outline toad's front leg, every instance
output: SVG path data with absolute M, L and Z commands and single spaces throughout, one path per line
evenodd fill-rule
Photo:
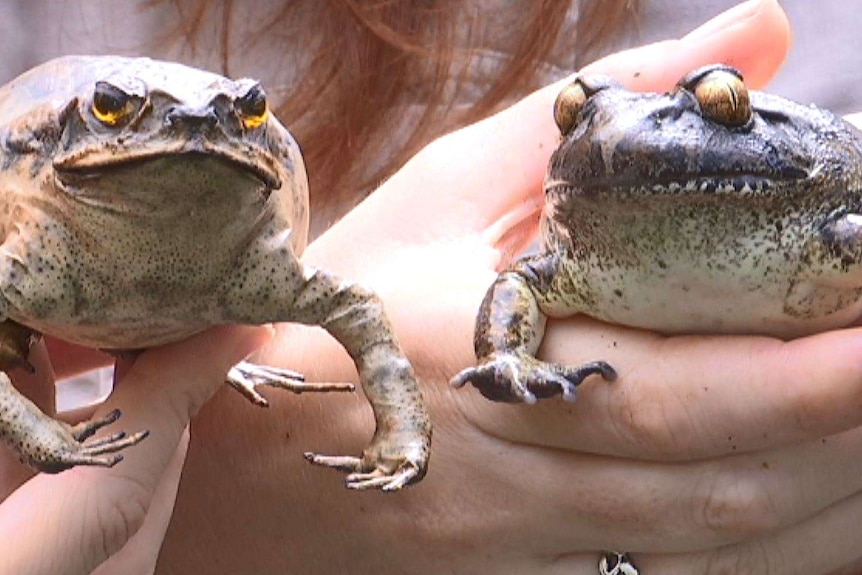
M 81 423 L 73 426 L 53 419 L 44 413 L 32 402 L 15 389 L 6 373 L 0 370 L 0 437 L 30 466 L 41 472 L 56 473 L 78 465 L 104 466 L 111 467 L 123 459 L 118 452 L 143 440 L 148 434 L 146 430 L 127 437 L 123 432 L 107 437 L 86 441 L 99 429 L 116 421 L 121 413 L 116 409 L 103 418 Z M 9 320 L 0 323 L 0 358 L 4 369 L 17 366 L 30 366 L 27 357 L 32 336 L 30 331 Z
M 305 454 L 309 461 L 321 465 L 334 467 L 351 472 L 347 479 L 347 486 L 358 489 L 376 488 L 395 490 L 419 480 L 425 475 L 430 452 L 431 424 L 413 369 L 399 345 L 378 296 L 359 286 L 347 283 L 323 271 L 310 270 L 305 272 L 305 282 L 294 303 L 294 315 L 300 322 L 322 326 L 344 346 L 356 365 L 362 386 L 374 412 L 376 429 L 371 443 L 360 458 Z
M 562 294 L 573 287 L 563 285 L 571 280 L 560 272 L 558 259 L 553 254 L 518 260 L 511 269 L 500 274 L 488 291 L 480 307 L 475 329 L 474 344 L 478 365 L 462 371 L 451 380 L 456 388 L 471 383 L 486 397 L 496 401 L 535 403 L 537 399 L 560 394 L 567 400 L 574 400 L 576 387 L 589 375 L 600 374 L 607 380 L 613 380 L 617 375 L 611 366 L 601 360 L 575 367 L 561 366 L 541 361 L 535 357 L 544 334 L 546 316 L 541 307 L 555 305 L 556 294 Z
M 226 296 L 233 321 L 257 323 L 277 321 L 296 322 L 323 327 L 344 347 L 356 365 L 363 390 L 372 407 L 376 423 L 373 439 L 361 457 L 306 454 L 307 459 L 316 464 L 340 469 L 350 473 L 346 480 L 348 487 L 356 489 L 380 488 L 385 491 L 396 490 L 420 480 L 426 473 L 430 451 L 431 433 L 430 419 L 413 370 L 398 342 L 378 297 L 360 286 L 346 282 L 324 271 L 304 269 L 287 248 L 274 253 L 278 259 L 264 266 L 251 254 L 239 271 L 240 277 L 256 279 L 234 282 L 234 290 Z M 261 275 L 259 269 L 267 269 L 270 273 Z

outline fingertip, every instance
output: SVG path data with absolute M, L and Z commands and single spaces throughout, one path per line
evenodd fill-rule
M 762 26 L 776 26 L 776 32 L 780 32 L 779 27 L 783 27 L 785 33 L 789 34 L 789 24 L 786 15 L 777 0 L 751 0 L 741 3 L 725 11 L 711 19 L 688 34 L 683 38 L 689 40 L 705 40 L 717 34 L 721 34 L 730 26 L 743 24 L 752 26 L 756 28 Z
M 788 342 L 785 347 L 785 351 L 775 369 L 789 378 L 794 375 L 792 388 L 786 390 L 803 401 L 809 414 L 821 412 L 826 419 L 838 419 L 838 412 L 845 412 L 848 417 L 862 418 L 862 368 L 862 328 L 853 328 L 826 332 Z M 783 376 L 773 383 L 778 386 L 786 386 Z M 836 430 L 842 430 L 840 422 L 836 421 L 839 426 Z
M 679 41 L 689 50 L 714 57 L 713 61 L 729 64 L 741 70 L 750 86 L 760 88 L 769 82 L 783 63 L 790 48 L 791 38 L 790 22 L 777 0 L 750 0 L 720 14 L 684 37 Z
M 722 13 L 678 40 L 669 40 L 613 54 L 585 68 L 584 72 L 609 74 L 633 90 L 669 90 L 685 74 L 703 65 L 714 63 L 725 63 L 740 69 L 751 86 L 758 88 L 766 84 L 777 71 L 786 56 L 790 46 L 790 24 L 784 12 L 776 0 L 751 0 Z

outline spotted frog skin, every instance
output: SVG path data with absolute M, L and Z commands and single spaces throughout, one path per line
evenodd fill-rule
M 862 139 L 853 127 L 827 111 L 746 89 L 739 71 L 723 66 L 710 66 L 690 73 L 669 94 L 634 94 L 605 77 L 580 77 L 559 94 L 554 113 L 563 138 L 547 169 L 540 253 L 516 261 L 496 279 L 481 305 L 474 340 L 479 366 L 464 370 L 452 380 L 456 387 L 471 383 L 490 399 L 523 403 L 560 394 L 571 401 L 581 380 L 594 373 L 613 380 L 616 371 L 602 360 L 574 367 L 549 364 L 535 358 L 547 317 L 563 317 L 581 313 L 609 322 L 675 334 L 761 334 L 788 339 L 850 324 L 862 315 Z
M 28 366 L 27 351 L 35 333 L 43 333 L 88 346 L 111 350 L 138 350 L 178 340 L 215 325 L 291 322 L 322 326 L 343 345 L 354 361 L 377 422 L 375 436 L 361 457 L 306 455 L 311 462 L 348 471 L 348 487 L 394 490 L 423 478 L 428 464 L 431 424 L 412 368 L 401 349 L 376 295 L 321 270 L 307 268 L 297 260 L 308 239 L 308 195 L 306 174 L 299 148 L 287 130 L 269 113 L 263 88 L 253 80 L 234 80 L 174 63 L 113 57 L 71 57 L 52 61 L 30 71 L 0 89 L 0 313 L 3 334 L 0 357 L 2 367 Z M 55 472 L 77 465 L 114 465 L 121 457 L 118 452 L 143 439 L 145 433 L 87 440 L 97 429 L 115 420 L 118 414 L 72 427 L 48 417 L 16 390 L 5 373 L 0 373 L 0 435 L 37 470 Z M 266 403 L 254 387 L 266 383 L 299 392 L 347 389 L 351 386 L 304 383 L 298 373 L 243 362 L 228 373 L 229 382 L 256 403 Z

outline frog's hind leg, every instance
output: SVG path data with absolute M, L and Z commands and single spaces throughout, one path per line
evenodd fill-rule
M 475 328 L 474 347 L 479 364 L 458 373 L 451 382 L 456 388 L 471 383 L 486 397 L 496 401 L 534 403 L 538 399 L 560 394 L 567 400 L 574 400 L 576 389 L 586 377 L 597 373 L 607 380 L 615 380 L 616 374 L 612 367 L 603 361 L 597 361 L 574 367 L 562 366 L 538 360 L 535 355 L 543 338 L 546 320 L 540 304 L 561 289 L 553 283 L 563 277 L 558 272 L 558 261 L 555 255 L 543 255 L 520 260 L 508 271 L 501 273 L 488 291 L 481 305 Z
M 342 345 L 354 361 L 363 390 L 374 411 L 376 427 L 371 443 L 360 457 L 323 455 L 307 453 L 306 457 L 311 463 L 348 471 L 347 486 L 354 489 L 379 489 L 393 491 L 421 480 L 427 471 L 431 439 L 431 422 L 414 371 L 399 344 L 379 298 L 368 290 L 320 270 L 307 269 L 302 272 L 301 285 L 290 307 L 290 320 L 323 327 Z
M 425 475 L 430 454 L 431 422 L 414 371 L 399 344 L 379 298 L 368 290 L 323 271 L 303 267 L 288 246 L 275 246 L 270 242 L 254 246 L 237 271 L 239 280 L 225 283 L 225 293 L 221 296 L 225 304 L 225 315 L 234 323 L 260 324 L 276 321 L 295 322 L 323 327 L 344 347 L 356 366 L 365 396 L 371 404 L 376 424 L 373 439 L 360 456 L 332 456 L 307 453 L 306 458 L 314 464 L 335 468 L 349 473 L 345 482 L 349 488 L 394 491 L 418 481 Z
M 231 368 L 226 378 L 226 382 L 254 404 L 266 408 L 270 403 L 256 390 L 256 386 L 269 386 L 287 390 L 298 394 L 306 392 L 335 392 L 344 391 L 351 392 L 355 390 L 355 385 L 348 383 L 306 383 L 303 374 L 292 370 L 256 364 L 248 361 L 243 361 Z

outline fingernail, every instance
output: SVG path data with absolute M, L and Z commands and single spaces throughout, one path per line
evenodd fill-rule
M 734 25 L 754 17 L 769 4 L 776 4 L 778 0 L 749 0 L 726 11 L 713 18 L 683 37 L 684 40 L 701 40 L 717 33 L 721 32 L 728 26 Z

